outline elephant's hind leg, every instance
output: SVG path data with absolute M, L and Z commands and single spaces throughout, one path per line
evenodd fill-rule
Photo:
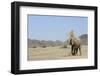
M 75 50 L 75 54 L 76 56 L 78 52 L 78 48 L 76 48 Z
M 79 47 L 79 51 L 80 55 L 82 55 L 81 48 L 82 47 Z

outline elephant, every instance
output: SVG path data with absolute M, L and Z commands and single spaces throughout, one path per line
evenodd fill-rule
M 72 55 L 76 55 L 78 53 L 78 49 L 79 51 L 81 56 L 81 47 L 80 43 L 77 42 L 72 39 L 70 41 L 71 49 L 71 53 Z
M 73 34 L 73 31 L 70 35 L 69 43 L 71 46 L 71 54 L 73 55 L 77 55 L 77 54 L 79 50 L 80 55 L 82 55 L 81 50 L 81 43 L 80 39 Z

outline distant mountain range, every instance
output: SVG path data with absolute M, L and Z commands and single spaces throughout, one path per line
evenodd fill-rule
M 47 40 L 40 40 L 32 39 L 28 39 L 28 47 L 35 47 L 33 48 L 38 47 L 44 47 L 53 46 L 51 47 L 57 46 L 61 46 L 68 43 L 66 42 L 68 41 L 63 42 L 59 40 L 54 41 L 50 40 L 46 41 Z M 84 34 L 78 37 L 81 39 L 81 43 L 84 45 L 87 45 L 88 43 L 88 35 L 86 34 Z
M 53 46 L 59 46 L 63 44 L 63 42 L 58 40 L 54 41 L 48 40 L 49 41 L 42 40 L 38 40 L 32 39 L 34 40 L 28 39 L 28 47 L 33 47 L 40 46 L 38 47 L 43 47 L 47 46 L 45 47 L 51 46 L 55 47 Z

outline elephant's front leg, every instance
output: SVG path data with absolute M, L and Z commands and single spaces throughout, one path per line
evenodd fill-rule
M 74 55 L 75 55 L 74 48 L 73 44 L 71 47 L 71 54 Z

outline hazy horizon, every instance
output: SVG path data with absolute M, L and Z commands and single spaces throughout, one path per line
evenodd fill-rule
M 36 40 L 43 41 L 38 39 L 33 38 L 35 39 L 28 38 L 28 39 L 32 40 Z M 46 41 L 58 41 L 56 40 L 43 40 Z M 59 40 L 59 41 L 64 42 L 64 39 L 63 41 Z M 84 35 L 83 33 L 82 35 Z M 81 36 L 81 35 L 80 34 L 80 36 Z

